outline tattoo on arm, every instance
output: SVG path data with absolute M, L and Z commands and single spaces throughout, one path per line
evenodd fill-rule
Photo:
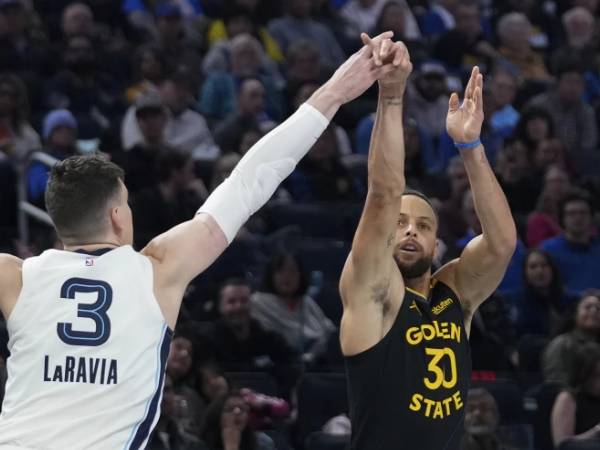
M 385 104 L 389 106 L 402 106 L 403 104 L 403 99 L 400 97 L 386 97 L 385 100 Z

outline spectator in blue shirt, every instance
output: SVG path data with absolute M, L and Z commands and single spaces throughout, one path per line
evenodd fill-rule
M 593 205 L 589 196 L 580 192 L 573 192 L 564 199 L 560 208 L 560 218 L 564 231 L 562 235 L 543 241 L 540 247 L 548 252 L 555 260 L 568 289 L 578 293 L 590 288 L 600 288 L 600 242 L 594 234 L 592 226 Z

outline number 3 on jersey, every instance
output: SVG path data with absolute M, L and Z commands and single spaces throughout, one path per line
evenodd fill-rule
M 86 331 L 74 330 L 71 323 L 58 322 L 57 327 L 57 332 L 60 339 L 67 344 L 71 345 L 88 346 L 98 346 L 106 342 L 110 335 L 111 324 L 107 312 L 112 302 L 112 287 L 107 283 L 102 281 L 79 278 L 70 278 L 61 286 L 61 299 L 74 300 L 77 293 L 97 293 L 97 300 L 93 303 L 78 303 L 78 311 L 77 316 L 81 318 L 85 318 L 93 320 L 95 325 L 95 330 L 91 331 Z

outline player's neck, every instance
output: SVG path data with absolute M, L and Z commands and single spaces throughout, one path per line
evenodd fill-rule
M 426 298 L 428 298 L 430 287 L 431 275 L 429 271 L 419 277 L 415 278 L 405 279 L 405 283 L 406 287 L 413 291 L 418 293 Z
M 107 242 L 89 243 L 72 243 L 64 245 L 64 250 L 67 251 L 83 250 L 84 251 L 92 251 L 105 248 L 116 248 L 121 245 L 117 243 L 112 241 L 105 241 Z

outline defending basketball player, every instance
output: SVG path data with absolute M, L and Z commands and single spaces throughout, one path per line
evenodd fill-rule
M 262 139 L 244 156 L 229 178 L 220 185 L 192 219 L 155 238 L 139 254 L 132 249 L 132 220 L 121 168 L 100 158 L 69 158 L 53 167 L 46 193 L 47 210 L 64 245 L 64 251 L 48 250 L 41 255 L 24 261 L 9 255 L 0 255 L 0 308 L 6 320 L 10 336 L 7 385 L 0 422 L 0 448 L 65 450 L 122 449 L 143 449 L 157 420 L 171 333 L 175 325 L 186 286 L 222 253 L 246 220 L 268 200 L 276 188 L 291 172 L 326 127 L 340 106 L 362 94 L 374 81 L 394 69 L 393 64 L 381 66 L 374 63 L 371 46 L 366 46 L 347 60 L 323 86 L 285 122 Z M 390 38 L 393 33 L 384 33 L 377 38 L 377 42 Z
M 341 347 L 346 358 L 352 427 L 352 450 L 437 450 L 458 448 L 471 369 L 468 337 L 472 316 L 477 308 L 496 288 L 503 276 L 516 244 L 516 230 L 506 199 L 490 167 L 479 139 L 483 119 L 482 78 L 476 66 L 473 70 L 460 106 L 457 94 L 451 95 L 447 119 L 447 129 L 463 159 L 468 175 L 483 233 L 471 241 L 459 258 L 450 262 L 433 274 L 431 268 L 436 252 L 437 217 L 428 199 L 420 193 L 406 190 L 404 175 L 404 154 L 402 118 L 403 93 L 412 67 L 406 47 L 400 43 L 383 43 L 378 57 L 384 60 L 401 55 L 401 62 L 396 70 L 379 80 L 379 102 L 368 162 L 369 187 L 366 202 L 340 282 L 344 311 L 341 326 Z

